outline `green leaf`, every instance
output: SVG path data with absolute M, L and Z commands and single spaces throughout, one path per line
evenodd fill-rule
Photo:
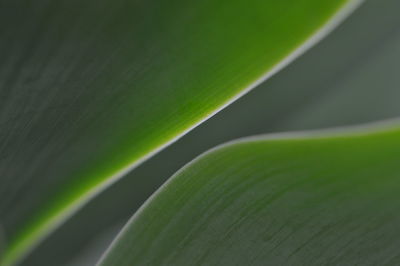
M 136 214 L 120 234 L 100 265 L 248 265 L 395 265 L 399 263 L 400 232 L 396 229 L 400 221 L 400 167 L 398 160 L 400 153 L 400 128 L 386 127 L 377 131 L 365 128 L 350 132 L 330 135 L 318 134 L 293 134 L 255 137 L 232 142 L 207 152 L 187 165 L 168 181 Z
M 143 164 L 92 202 L 70 221 L 43 243 L 26 261 L 26 265 L 61 265 L 75 256 L 84 256 L 85 246 L 102 245 L 95 256 L 89 252 L 93 260 L 97 260 L 107 246 L 107 242 L 99 242 L 97 238 L 99 234 L 115 223 L 126 222 L 157 187 L 191 159 L 216 145 L 238 137 L 269 132 L 338 126 L 372 121 L 400 115 L 399 96 L 400 75 L 396 72 L 400 69 L 400 46 L 399 37 L 400 17 L 397 12 L 400 8 L 400 0 L 371 0 L 366 2 L 358 9 L 330 35 L 279 73 L 186 135 L 177 142 Z M 117 206 L 107 210 L 107 217 L 103 213 L 106 205 Z M 108 246 L 114 236 L 109 235 Z M 76 265 L 74 260 L 70 265 Z
M 10 25 L 0 34 L 2 63 L 1 68 L 1 121 L 2 129 L 0 215 L 9 242 L 3 257 L 3 264 L 13 263 L 27 253 L 43 238 L 83 204 L 133 167 L 159 150 L 278 70 L 320 38 L 359 2 L 345 0 L 227 1 L 122 1 L 49 1 L 41 0 L 32 5 L 28 2 L 10 1 L 1 10 L 2 24 Z M 325 25 L 332 15 L 346 6 L 331 24 Z

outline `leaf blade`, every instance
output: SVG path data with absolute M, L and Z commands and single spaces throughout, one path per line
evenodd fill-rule
M 263 1 L 254 1 L 253 6 L 240 2 L 227 6 L 221 2 L 212 9 L 206 4 L 196 7 L 184 5 L 179 1 L 168 3 L 171 7 L 122 3 L 97 2 L 94 10 L 92 2 L 78 4 L 79 10 L 71 3 L 44 2 L 33 9 L 32 22 L 23 18 L 16 28 L 11 28 L 12 42 L 3 44 L 12 48 L 12 54 L 22 54 L 16 61 L 11 56 L 6 60 L 13 72 L 3 74 L 7 77 L 6 84 L 10 89 L 4 91 L 5 109 L 22 117 L 5 130 L 12 140 L 7 142 L 11 163 L 3 170 L 10 176 L 24 176 L 23 182 L 14 185 L 6 178 L 2 193 L 2 213 L 6 214 L 5 226 L 11 242 L 5 254 L 5 262 L 14 260 L 27 252 L 48 233 L 60 224 L 82 204 L 119 177 L 132 166 L 132 162 L 138 163 L 177 135 L 181 134 L 226 102 L 230 100 L 266 71 L 270 69 L 305 39 L 347 1 L 337 0 L 324 3 L 312 0 L 307 0 L 299 12 L 289 3 L 269 5 Z M 294 20 L 306 17 L 308 21 L 295 32 L 292 28 L 294 24 L 279 17 L 271 27 L 268 17 L 281 9 Z M 206 47 L 207 56 L 190 53 L 194 44 Z M 194 34 L 186 35 L 188 27 L 180 27 L 190 14 L 189 20 L 206 22 L 192 23 L 190 29 Z M 23 193 L 25 199 L 23 208 L 15 208 L 12 201 Z M 35 180 L 44 176 L 52 185 L 51 191 Z M 33 93 L 31 98 L 22 96 L 24 91 L 30 91 L 32 87 L 41 89 L 38 94 Z M 262 37 L 254 33 L 264 32 L 264 25 L 271 34 Z M 275 35 L 276 31 L 291 32 L 292 36 Z M 268 12 L 257 14 L 259 21 L 254 20 L 253 10 Z M 271 52 L 260 57 L 259 52 L 266 50 L 271 45 Z M 227 78 L 233 73 L 241 73 L 242 77 Z M 26 42 L 20 42 L 20 34 L 26 34 Z M 31 216 L 28 226 L 20 222 Z M 191 84 L 191 79 L 196 81 L 188 90 L 183 85 Z M 20 101 L 28 106 L 12 107 Z M 60 29 L 66 31 L 60 38 L 57 34 Z M 77 20 L 67 17 L 77 12 Z M 187 97 L 191 92 L 198 92 L 196 97 Z M 172 103 L 179 103 L 179 108 L 168 106 Z M 28 12 L 28 6 L 16 6 Z M 309 13 L 317 10 L 317 15 L 310 17 Z M 224 44 L 228 39 L 231 44 L 227 49 Z M 29 162 L 23 169 L 19 162 Z M 230 63 L 222 69 L 221 62 Z M 178 61 L 174 69 L 168 66 Z M 174 12 L 165 13 L 163 7 Z M 20 135 L 14 133 L 25 128 Z M 171 102 L 165 103 L 165 98 L 169 98 Z M 53 201 L 46 207 L 48 199 Z M 182 42 L 177 47 L 176 40 Z M 144 99 L 151 101 L 143 104 Z M 175 91 L 177 85 L 182 88 Z
M 148 201 L 123 229 L 99 265 L 128 265 L 133 262 L 151 265 L 171 264 L 176 265 L 195 264 L 218 265 L 245 264 L 264 265 L 268 263 L 275 265 L 319 265 L 327 263 L 339 264 L 352 262 L 365 263 L 393 262 L 397 257 L 398 230 L 393 230 L 399 220 L 400 200 L 397 193 L 400 186 L 399 168 L 397 160 L 399 154 L 400 132 L 397 125 L 376 131 L 366 128 L 345 134 L 328 135 L 292 134 L 250 138 L 232 142 L 207 152 L 183 168 Z

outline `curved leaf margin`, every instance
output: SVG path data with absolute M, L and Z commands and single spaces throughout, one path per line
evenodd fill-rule
M 400 120 L 396 118 L 357 126 L 309 131 L 289 132 L 261 135 L 247 137 L 225 143 L 207 151 L 190 162 L 183 167 L 176 173 L 155 192 L 131 218 L 113 241 L 98 263 L 98 266 L 125 265 L 129 265 L 132 258 L 125 258 L 135 247 L 131 246 L 135 243 L 140 246 L 140 239 L 135 238 L 144 232 L 147 222 L 154 223 L 148 219 L 151 217 L 156 220 L 157 213 L 164 215 L 160 202 L 164 203 L 170 199 L 172 203 L 180 206 L 186 204 L 187 194 L 181 201 L 178 196 L 184 186 L 192 182 L 183 179 L 187 177 L 187 172 L 195 168 L 194 172 L 202 171 L 199 165 L 208 166 L 207 160 L 211 158 L 217 159 L 221 154 L 225 154 L 248 144 L 253 145 L 259 143 L 269 144 L 290 141 L 302 142 L 303 141 L 356 140 L 360 138 L 379 138 L 380 136 L 393 135 L 400 141 Z M 166 224 L 165 232 L 173 228 L 173 225 Z M 169 209 L 165 217 L 171 217 L 173 215 Z M 192 230 L 185 227 L 182 234 L 185 234 L 186 230 Z M 176 239 L 172 239 L 170 244 L 173 245 Z M 145 241 L 152 242 L 151 237 Z M 379 146 L 380 142 L 376 142 L 374 145 Z M 151 225 L 147 229 L 151 232 Z M 157 237 L 158 233 L 152 236 Z M 178 241 L 181 239 L 177 236 Z M 190 220 L 186 219 L 186 223 Z
M 94 185 L 90 190 L 84 191 L 77 197 L 63 205 L 61 209 L 53 209 L 49 210 L 23 231 L 13 240 L 5 250 L 0 265 L 11 265 L 16 263 L 21 260 L 26 256 L 53 231 L 60 226 L 71 216 L 84 205 L 89 201 L 108 187 L 117 181 L 140 164 L 160 151 L 175 142 L 184 135 L 211 117 L 230 104 L 238 99 L 282 69 L 313 46 L 327 35 L 358 7 L 364 0 L 348 0 L 333 16 L 308 39 L 276 65 L 268 70 L 265 75 L 250 84 L 239 93 L 222 104 L 219 108 L 208 114 L 172 139 L 130 164 L 113 175 Z

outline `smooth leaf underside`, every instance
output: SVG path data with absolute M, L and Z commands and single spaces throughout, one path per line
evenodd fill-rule
M 391 128 L 374 132 L 369 130 L 330 136 L 294 135 L 250 139 L 235 142 L 210 151 L 187 165 L 166 183 L 135 215 L 120 235 L 102 262 L 101 266 L 118 265 L 189 265 L 225 265 L 397 265 L 400 261 L 400 233 L 398 229 L 400 221 L 400 129 Z
M 138 163 L 232 100 L 276 66 L 328 22 L 332 15 L 350 1 L 343 0 L 227 1 L 141 1 L 108 0 L 66 1 L 41 0 L 37 1 L 2 1 L 1 6 L 1 25 L 9 25 L 0 32 L 0 106 L 1 142 L 0 224 L 4 227 L 7 244 L 3 258 L 4 265 L 13 262 L 23 255 L 82 204 L 133 165 Z

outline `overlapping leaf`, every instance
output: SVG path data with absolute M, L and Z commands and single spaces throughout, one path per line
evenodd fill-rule
M 400 156 L 400 131 L 397 127 L 376 131 L 366 128 L 351 133 L 323 136 L 303 134 L 269 136 L 241 140 L 222 146 L 203 155 L 183 168 L 162 187 L 139 211 L 121 233 L 100 265 L 104 266 L 119 265 L 344 265 L 395 265 L 399 263 L 400 255 L 398 249 L 400 234 L 398 227 L 400 220 L 400 166 L 398 161 Z
M 0 33 L 1 45 L 1 120 L 2 128 L 1 151 L 1 222 L 5 228 L 9 244 L 5 254 L 4 264 L 11 262 L 24 254 L 82 204 L 132 167 L 232 100 L 269 71 L 276 71 L 277 65 L 302 44 L 346 4 L 359 1 L 334 0 L 326 1 L 307 0 L 297 1 L 203 1 L 199 2 L 171 1 L 61 1 L 42 0 L 34 3 L 21 1 L 6 1 L 2 3 L 1 15 L 2 25 L 11 25 Z M 299 53 L 299 49 L 290 58 Z
M 255 134 L 286 130 L 295 130 L 361 123 L 400 115 L 399 92 L 400 76 L 396 73 L 400 66 L 399 32 L 400 18 L 397 11 L 400 7 L 399 0 L 367 1 L 330 35 L 306 54 L 253 91 L 212 118 L 181 139 L 176 143 L 137 169 L 129 176 L 104 193 L 78 216 L 35 252 L 27 264 L 59 265 L 70 260 L 72 266 L 76 265 L 75 254 L 97 260 L 108 242 L 98 241 L 98 233 L 104 231 L 109 224 L 127 220 L 154 189 L 186 163 L 189 158 L 193 158 L 205 150 L 230 139 Z M 108 203 L 118 207 L 107 211 L 106 217 L 103 210 Z M 56 243 L 61 241 L 67 246 L 59 247 Z M 141 191 L 133 194 L 133 188 Z M 110 242 L 113 236 L 107 233 Z M 53 256 L 46 256 L 50 250 Z M 97 218 L 95 225 L 91 222 Z M 115 232 L 114 226 L 111 230 Z

